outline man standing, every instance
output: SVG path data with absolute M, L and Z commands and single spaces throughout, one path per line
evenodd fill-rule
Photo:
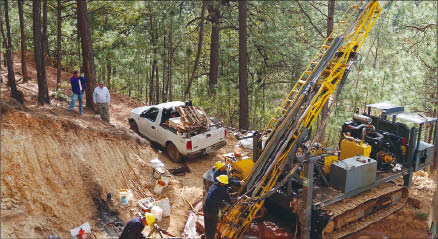
M 97 109 L 100 115 L 102 120 L 109 123 L 110 119 L 109 114 L 109 112 L 110 94 L 108 89 L 104 86 L 104 82 L 100 80 L 99 85 L 99 86 L 95 88 L 93 94 L 93 98 L 94 104 L 98 105 L 97 106 Z
M 71 81 L 72 93 L 72 99 L 68 110 L 71 112 L 73 109 L 75 105 L 77 100 L 79 100 L 79 111 L 82 116 L 83 110 L 83 94 L 85 91 L 85 85 L 87 81 L 86 77 L 81 77 L 78 71 L 73 71 L 73 75 L 70 80 Z
M 216 178 L 218 180 L 212 186 L 211 185 L 207 194 L 203 208 L 204 217 L 205 233 L 205 239 L 215 239 L 216 227 L 219 211 L 224 206 L 224 202 L 230 204 L 231 204 L 231 199 L 230 195 L 227 190 L 226 185 L 228 185 L 228 175 L 221 175 Z
M 146 237 L 142 234 L 142 232 L 146 224 L 146 217 L 142 215 L 138 217 L 127 222 L 119 238 L 120 239 L 142 239 Z

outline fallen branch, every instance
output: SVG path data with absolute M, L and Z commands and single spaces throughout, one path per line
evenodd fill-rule
M 181 191 L 181 196 L 184 202 L 186 202 L 190 207 L 193 212 L 197 215 L 203 215 L 202 213 L 198 212 L 188 200 L 184 197 L 184 192 L 183 194 L 185 187 L 183 187 L 183 189 Z

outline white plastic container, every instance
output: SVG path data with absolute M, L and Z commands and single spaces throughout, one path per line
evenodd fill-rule
M 162 220 L 163 213 L 163 209 L 160 207 L 155 205 L 155 206 L 152 207 L 151 212 L 156 218 L 156 219 L 158 222 Z
M 164 176 L 162 176 L 161 179 L 165 184 L 164 188 L 165 187 L 168 186 L 170 179 L 170 177 Z
M 128 189 L 127 192 L 127 200 L 129 204 L 133 199 L 133 193 L 131 189 Z
M 167 217 L 170 216 L 171 211 L 170 202 L 169 198 L 166 197 L 161 199 L 157 201 L 156 201 L 154 205 L 158 206 L 163 209 L 163 217 Z
M 166 186 L 162 186 L 158 183 L 156 183 L 153 190 L 155 194 L 161 194 L 163 190 L 163 188 Z

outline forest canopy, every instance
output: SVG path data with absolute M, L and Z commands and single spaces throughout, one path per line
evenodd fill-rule
M 201 106 L 212 116 L 222 119 L 227 126 L 239 127 L 239 116 L 240 88 L 246 88 L 248 97 L 248 121 L 250 129 L 262 129 L 272 115 L 276 108 L 297 80 L 329 32 L 331 16 L 335 25 L 352 1 L 247 1 L 245 10 L 235 1 L 94 1 L 87 1 L 87 12 L 94 55 L 94 68 L 96 80 L 103 80 L 110 89 L 146 104 L 154 104 L 167 101 L 192 99 L 195 104 Z M 357 106 L 363 111 L 366 104 L 387 101 L 405 106 L 408 110 L 422 112 L 430 116 L 438 116 L 438 94 L 437 1 L 388 1 L 383 12 L 359 53 L 359 59 L 345 84 L 329 120 L 326 132 L 329 142 L 334 143 L 342 123 L 351 117 Z M 47 14 L 46 22 L 42 17 L 43 30 L 46 26 L 46 46 L 42 44 L 42 54 L 47 54 L 47 65 L 56 67 L 56 61 L 59 57 L 62 70 L 84 69 L 80 33 L 78 29 L 78 2 L 69 0 L 46 1 L 41 10 Z M 13 52 L 17 54 L 21 53 L 23 32 L 27 37 L 27 55 L 33 55 L 34 45 L 33 1 L 14 1 L 7 1 Z M 244 19 L 246 24 L 245 41 L 247 82 L 240 82 L 239 61 L 242 54 L 239 38 L 243 33 L 239 31 Z M 20 30 L 19 7 L 21 2 L 24 24 Z M 68 87 L 67 82 L 60 82 L 59 87 Z M 3 34 L 2 49 L 7 44 Z M 246 16 L 238 18 L 243 10 Z M 5 10 L 2 5 L 2 19 Z

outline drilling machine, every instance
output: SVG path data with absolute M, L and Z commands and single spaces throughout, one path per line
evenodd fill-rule
M 249 162 L 247 158 L 241 161 L 230 159 L 232 167 L 230 176 L 245 180 L 245 185 L 237 190 L 238 197 L 233 205 L 224 209 L 223 216 L 218 220 L 217 230 L 221 238 L 242 238 L 252 221 L 262 216 L 265 202 L 272 202 L 285 209 L 284 213 L 297 214 L 300 238 L 339 238 L 361 229 L 401 208 L 407 200 L 407 195 L 413 172 L 423 168 L 430 164 L 431 146 L 421 141 L 421 130 L 424 124 L 435 124 L 434 143 L 436 147 L 436 119 L 414 117 L 400 109 L 394 110 L 392 105 L 368 105 L 369 111 L 374 107 L 385 113 L 378 116 L 372 116 L 370 112 L 361 115 L 356 113 L 351 122 L 346 122 L 342 128 L 339 152 L 330 152 L 310 144 L 312 124 L 319 115 L 322 108 L 333 93 L 340 90 L 357 58 L 357 54 L 383 9 L 384 5 L 381 1 L 372 0 L 367 2 L 359 1 L 352 4 L 324 42 L 264 130 L 260 135 L 268 135 L 268 139 L 258 155 L 253 156 L 254 163 Z M 396 122 L 397 116 L 402 119 L 412 119 L 421 126 L 408 129 L 407 125 Z M 203 176 L 207 191 L 212 179 L 210 171 Z M 405 180 L 403 185 L 397 184 L 394 180 L 401 177 Z M 392 121 L 387 120 L 388 115 L 392 117 Z

